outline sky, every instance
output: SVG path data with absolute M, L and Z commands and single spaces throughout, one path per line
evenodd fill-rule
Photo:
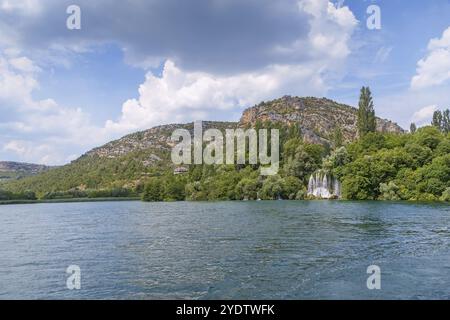
M 395 121 L 407 130 L 412 121 L 419 126 L 429 124 L 434 110 L 450 108 L 450 0 L 392 0 L 244 0 L 95 0 L 0 0 L 0 160 L 60 165 L 70 162 L 89 150 L 126 134 L 164 124 L 189 122 L 195 120 L 238 120 L 243 110 L 256 104 L 286 95 L 325 97 L 356 107 L 361 86 L 371 86 L 377 115 Z M 373 28 L 373 10 L 374 6 L 380 10 L 379 28 Z M 79 19 L 66 9 L 72 4 L 80 8 Z M 67 19 L 71 22 L 80 21 L 80 28 L 67 28 Z

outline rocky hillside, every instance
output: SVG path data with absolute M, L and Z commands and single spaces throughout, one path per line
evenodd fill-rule
M 330 143 L 331 136 L 337 127 L 341 128 L 345 142 L 354 141 L 357 137 L 357 108 L 335 102 L 325 98 L 320 99 L 311 97 L 303 98 L 286 96 L 279 99 L 259 104 L 244 111 L 239 123 L 231 122 L 219 122 L 207 121 L 203 122 L 204 129 L 215 128 L 222 130 L 230 128 L 254 126 L 257 121 L 266 122 L 264 121 L 281 122 L 290 125 L 296 123 L 300 125 L 305 141 L 312 143 Z M 171 150 L 173 146 L 171 135 L 175 129 L 180 128 L 190 130 L 193 135 L 193 123 L 187 124 L 174 124 L 158 126 L 147 130 L 131 134 L 88 152 L 83 156 L 97 156 L 101 158 L 116 158 L 138 150 L 156 149 L 162 152 Z M 395 123 L 388 120 L 377 118 L 377 130 L 381 132 L 389 132 L 404 133 L 403 129 Z M 160 157 L 155 154 L 153 157 L 156 161 Z
M 194 123 L 164 125 L 128 135 L 97 148 L 93 149 L 71 163 L 38 175 L 15 181 L 10 181 L 2 185 L 4 189 L 16 192 L 31 190 L 41 195 L 49 192 L 64 191 L 73 189 L 82 190 L 90 190 L 118 188 L 137 189 L 150 177 L 173 172 L 176 167 L 170 160 L 170 152 L 175 143 L 170 139 L 174 129 L 188 129 L 193 136 Z M 220 130 L 251 127 L 260 122 L 270 121 L 289 125 L 298 124 L 303 138 L 308 142 L 330 144 L 335 129 L 340 127 L 344 140 L 351 141 L 357 139 L 357 112 L 355 108 L 326 99 L 289 97 L 284 97 L 270 102 L 265 102 L 245 110 L 239 122 L 215 122 L 207 121 L 203 122 L 203 130 L 215 128 Z M 403 129 L 396 124 L 387 120 L 377 119 L 378 131 L 403 133 Z M 34 167 L 34 172 L 46 169 L 38 166 Z
M 265 121 L 280 122 L 291 125 L 295 123 L 299 124 L 304 138 L 307 142 L 314 143 L 330 142 L 331 136 L 336 128 L 340 128 L 343 134 L 344 140 L 348 142 L 355 140 L 358 136 L 357 127 L 357 109 L 325 98 L 315 98 L 311 97 L 303 98 L 286 96 L 282 98 L 268 102 L 264 102 L 260 104 L 245 110 L 238 124 L 242 127 L 254 126 L 257 121 Z M 399 126 L 388 120 L 377 118 L 377 130 L 381 132 L 402 133 L 405 131 Z
M 83 157 L 88 157 L 97 156 L 101 158 L 108 158 L 113 159 L 130 153 L 135 151 L 151 149 L 155 149 L 164 152 L 170 152 L 173 146 L 175 145 L 171 138 L 172 133 L 177 129 L 185 129 L 190 131 L 193 137 L 194 126 L 192 122 L 188 124 L 172 124 L 159 126 L 143 131 L 128 135 L 118 140 L 113 141 L 87 152 Z M 237 128 L 237 122 L 229 122 L 203 121 L 203 131 L 212 128 L 223 130 L 229 128 Z M 154 155 L 155 159 L 159 159 L 158 155 Z
M 25 163 L 13 162 L 0 161 L 0 181 L 15 179 L 19 179 L 25 177 L 35 175 L 46 171 L 52 168 L 44 165 L 42 165 Z

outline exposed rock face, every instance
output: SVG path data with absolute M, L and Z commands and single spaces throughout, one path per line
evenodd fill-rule
M 162 152 L 166 151 L 167 152 L 171 151 L 175 144 L 171 139 L 172 133 L 177 129 L 185 129 L 191 132 L 191 136 L 193 136 L 194 126 L 192 122 L 188 124 L 172 124 L 159 126 L 143 131 L 128 135 L 118 140 L 113 141 L 87 152 L 84 156 L 98 156 L 102 158 L 114 158 L 122 156 L 134 151 L 143 150 L 154 148 Z M 203 121 L 203 130 L 213 128 L 222 130 L 228 128 L 236 128 L 237 124 L 236 122 L 225 122 Z M 156 155 L 152 155 L 149 161 L 152 162 L 152 160 L 157 161 L 162 160 Z
M 221 130 L 229 128 L 233 129 L 237 127 L 253 127 L 257 121 L 266 122 L 264 121 L 280 122 L 291 125 L 296 123 L 300 125 L 304 140 L 311 143 L 330 143 L 336 128 L 340 127 L 345 142 L 354 141 L 357 137 L 357 109 L 325 98 L 302 98 L 286 96 L 279 99 L 257 105 L 244 111 L 239 123 L 233 122 L 221 122 L 203 121 L 203 129 L 215 128 Z M 83 156 L 97 156 L 103 158 L 116 158 L 134 151 L 152 149 L 162 152 L 169 152 L 175 144 L 171 140 L 172 132 L 177 129 L 188 129 L 193 136 L 193 123 L 187 124 L 172 124 L 159 126 L 143 131 L 131 134 L 90 151 Z M 391 121 L 377 118 L 377 130 L 381 132 L 389 132 L 404 133 L 403 129 Z M 149 165 L 161 158 L 154 153 L 147 161 Z
M 281 122 L 290 125 L 297 123 L 300 126 L 304 140 L 311 143 L 329 143 L 336 128 L 340 128 L 343 135 L 344 141 L 349 142 L 354 140 L 358 137 L 357 126 L 357 109 L 353 107 L 335 102 L 325 98 L 320 99 L 311 97 L 303 98 L 286 96 L 270 102 L 264 102 L 256 106 L 249 108 L 244 111 L 239 124 L 240 127 L 254 126 L 257 121 L 263 121 Z M 377 130 L 381 132 L 404 133 L 403 129 L 395 123 L 383 119 L 377 118 Z

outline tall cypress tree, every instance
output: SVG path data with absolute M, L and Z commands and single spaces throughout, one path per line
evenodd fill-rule
M 411 123 L 410 127 L 410 131 L 411 133 L 415 133 L 417 129 L 416 124 L 415 123 Z
M 447 109 L 443 112 L 442 121 L 442 131 L 445 133 L 449 133 L 450 131 L 450 110 L 448 109 Z
M 360 94 L 359 106 L 358 115 L 358 120 L 357 124 L 358 128 L 359 136 L 362 137 L 369 132 L 376 132 L 376 120 L 373 101 L 370 89 L 369 87 L 362 87 Z
M 434 126 L 440 130 L 442 130 L 442 126 L 443 116 L 441 111 L 437 110 L 438 111 L 434 111 L 431 125 Z

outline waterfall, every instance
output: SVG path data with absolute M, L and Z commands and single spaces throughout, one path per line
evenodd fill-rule
M 339 181 L 337 180 L 339 179 L 334 178 L 334 195 L 338 198 L 342 197 L 341 196 L 341 186 Z
M 313 174 L 310 177 L 308 185 L 308 195 L 318 198 L 327 199 L 336 198 L 340 198 L 341 194 L 340 189 L 340 182 L 336 178 L 322 170 L 318 170 Z
M 313 194 L 315 187 L 315 178 L 314 180 L 313 175 L 311 175 L 309 180 L 308 187 L 308 194 Z

